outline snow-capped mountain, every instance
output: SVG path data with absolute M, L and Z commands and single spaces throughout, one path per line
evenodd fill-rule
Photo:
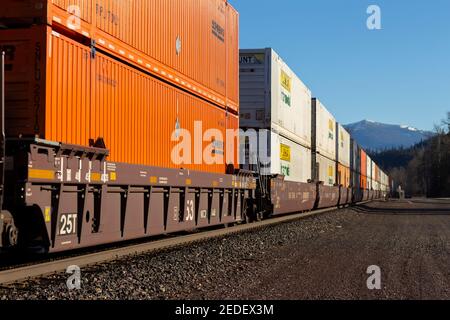
M 427 139 L 433 135 L 432 132 L 420 130 L 414 127 L 407 125 L 395 125 L 380 123 L 369 120 L 364 120 L 359 122 L 347 125 L 345 127 L 351 134 L 356 141 L 364 148 L 368 150 L 375 150 L 373 151 L 402 147 L 407 148 Z

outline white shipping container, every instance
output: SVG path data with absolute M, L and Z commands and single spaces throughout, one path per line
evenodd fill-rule
M 260 163 L 260 173 L 263 175 L 275 175 L 277 174 L 285 176 L 285 181 L 302 182 L 307 183 L 311 178 L 311 149 L 305 147 L 285 138 L 278 133 L 266 131 L 266 136 L 258 135 L 255 139 L 248 136 L 241 136 L 240 140 L 241 146 L 241 159 L 245 159 L 243 167 L 245 169 L 257 171 L 259 167 L 255 165 L 257 158 Z M 258 140 L 252 142 L 251 139 Z M 253 147 L 249 146 L 253 143 Z M 254 145 L 258 146 L 255 149 Z
M 316 158 L 316 167 L 318 171 L 317 174 L 319 181 L 325 182 L 324 183 L 324 185 L 330 186 L 334 186 L 336 181 L 336 162 L 325 157 L 317 153 Z
M 338 124 L 338 149 L 338 162 L 347 167 L 350 167 L 350 135 L 348 132 L 342 125 Z
M 386 188 L 386 191 L 389 191 L 390 186 L 389 185 L 389 178 L 385 173 L 384 177 L 385 181 L 384 184 Z
M 311 149 L 304 147 L 287 139 L 276 133 L 272 133 L 272 142 L 271 173 L 284 175 L 286 181 L 302 182 L 307 183 L 311 178 Z
M 371 158 L 367 155 L 367 179 L 372 178 L 372 162 Z
M 372 163 L 372 172 L 371 176 L 374 181 L 375 181 L 379 178 L 376 175 L 376 164 L 373 160 Z
M 240 128 L 268 129 L 304 147 L 311 148 L 311 92 L 273 49 L 246 49 L 240 51 Z
M 313 105 L 315 102 L 316 110 L 316 148 L 317 152 L 331 160 L 336 161 L 336 121 L 334 117 L 325 107 L 318 99 L 313 99 Z
M 373 189 L 377 191 L 381 190 L 380 189 L 380 185 L 379 182 L 375 181 L 373 181 Z

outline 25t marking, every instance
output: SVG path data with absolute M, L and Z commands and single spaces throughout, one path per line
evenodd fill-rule
M 59 225 L 59 235 L 64 236 L 69 235 L 73 235 L 77 234 L 77 214 L 62 214 L 60 218 Z

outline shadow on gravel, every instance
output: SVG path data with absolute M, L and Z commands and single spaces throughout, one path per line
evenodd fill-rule
M 423 215 L 446 216 L 450 216 L 450 208 L 444 208 L 440 209 L 436 208 L 420 208 L 416 209 L 410 208 L 397 208 L 393 207 L 379 208 L 370 207 L 366 205 L 356 206 L 351 209 L 359 213 L 367 214 L 386 215 L 406 215 L 410 216 L 419 215 L 417 216 Z

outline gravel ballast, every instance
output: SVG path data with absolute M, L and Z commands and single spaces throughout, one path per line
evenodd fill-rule
M 69 290 L 65 284 L 70 275 L 62 273 L 0 289 L 0 299 L 87 299 L 237 299 L 399 299 L 450 298 L 450 201 L 407 201 L 379 202 L 355 208 L 336 211 L 304 219 L 226 237 L 203 241 L 185 246 L 145 254 L 81 269 L 81 290 Z M 372 265 L 378 265 L 382 272 L 382 290 L 368 290 L 366 282 L 368 277 L 367 268 Z

